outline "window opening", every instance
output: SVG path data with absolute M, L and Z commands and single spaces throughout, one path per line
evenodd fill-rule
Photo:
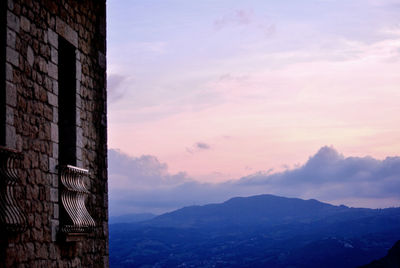
M 58 78 L 59 92 L 58 99 L 59 125 L 58 123 L 59 131 L 59 165 L 76 165 L 76 60 L 75 47 L 64 39 L 59 36 L 58 63 Z

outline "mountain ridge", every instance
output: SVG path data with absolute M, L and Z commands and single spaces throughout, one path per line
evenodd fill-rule
M 376 212 L 376 210 L 365 208 L 351 208 L 343 205 L 337 206 L 322 202 L 315 199 L 304 200 L 299 198 L 290 198 L 277 196 L 268 194 L 260 195 L 246 197 L 234 197 L 222 203 L 217 203 L 198 206 L 190 206 L 160 215 L 152 219 L 147 223 L 151 225 L 158 225 L 174 227 L 192 227 L 208 225 L 213 223 L 226 224 L 246 225 L 251 223 L 271 225 L 282 224 L 293 221 L 308 222 L 328 217 L 337 213 L 343 213 L 343 215 L 354 212 L 362 213 L 366 215 Z
M 160 215 L 150 220 L 138 223 L 110 225 L 110 262 L 113 267 L 139 267 L 144 266 L 173 267 L 179 266 L 198 267 L 348 267 L 354 267 L 366 264 L 385 255 L 387 250 L 399 239 L 395 236 L 400 232 L 400 208 L 377 209 L 357 208 L 327 204 L 314 199 L 307 200 L 269 195 L 260 195 L 256 196 L 232 198 L 220 204 L 210 204 L 202 206 L 190 206 Z

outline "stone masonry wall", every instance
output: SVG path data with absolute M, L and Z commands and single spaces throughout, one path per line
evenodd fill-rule
M 6 146 L 23 153 L 22 167 L 18 173 L 22 181 L 16 189 L 16 193 L 23 211 L 27 218 L 27 230 L 19 234 L 8 234 L 0 238 L 0 267 L 108 267 L 107 154 L 106 117 L 106 45 L 105 0 L 2 0 L 7 2 L 6 55 L 5 71 L 5 91 L 6 115 L 5 134 Z M 90 174 L 87 183 L 90 194 L 86 205 L 96 224 L 95 230 L 83 238 L 71 243 L 59 238 L 60 214 L 58 159 L 58 37 L 62 37 L 75 47 L 76 55 L 76 105 L 77 109 L 76 124 L 76 151 L 77 167 L 88 169 Z

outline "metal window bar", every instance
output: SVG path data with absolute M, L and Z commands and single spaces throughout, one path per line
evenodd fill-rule
M 23 156 L 22 154 L 14 150 L 0 146 L 0 221 L 1 231 L 5 231 L 7 233 L 17 233 L 25 231 L 27 227 L 26 222 L 26 218 L 18 202 L 15 197 L 15 187 L 21 182 L 17 172 Z
M 90 193 L 86 187 L 83 179 L 89 175 L 88 170 L 69 165 L 65 166 L 60 167 L 60 175 L 62 187 L 60 196 L 63 208 L 65 212 L 64 218 L 64 222 L 61 222 L 61 232 L 66 233 L 84 233 L 91 232 L 95 226 L 95 222 L 86 208 L 85 203 L 87 198 Z

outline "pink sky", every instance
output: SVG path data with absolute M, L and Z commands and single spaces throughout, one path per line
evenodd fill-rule
M 131 6 L 109 4 L 109 124 L 109 147 L 118 149 L 131 156 L 151 155 L 168 164 L 169 173 L 185 172 L 193 179 L 206 182 L 220 182 L 271 169 L 275 172 L 301 165 L 323 145 L 333 146 L 346 156 L 372 156 L 379 159 L 396 155 L 400 150 L 400 18 L 392 6 L 398 7 L 399 1 L 302 1 L 302 9 L 289 1 L 268 4 L 263 1 L 238 1 L 232 6 L 228 0 L 214 5 L 211 1 L 205 1 L 196 7 L 182 5 L 172 11 L 155 0 L 145 4 L 134 1 L 129 2 Z M 124 19 L 128 25 L 121 26 Z

